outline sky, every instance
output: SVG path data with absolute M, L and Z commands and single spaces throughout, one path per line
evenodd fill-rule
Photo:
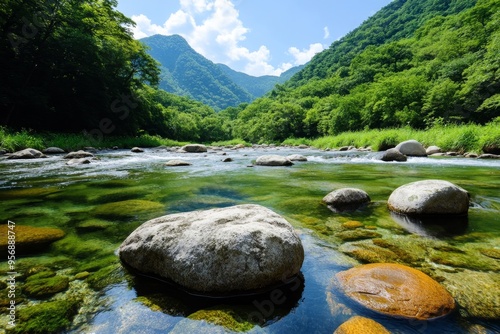
M 132 29 L 135 38 L 139 39 L 157 34 L 167 35 L 178 34 L 185 38 L 193 49 L 215 63 L 223 63 L 235 70 L 255 76 L 270 75 L 278 75 L 294 66 L 305 64 L 316 54 L 327 48 L 334 42 L 353 30 L 383 7 L 389 4 L 392 0 L 207 0 L 118 0 L 118 10 L 135 21 L 137 25 Z

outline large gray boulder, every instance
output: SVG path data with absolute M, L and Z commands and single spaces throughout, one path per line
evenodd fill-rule
M 49 147 L 43 150 L 44 155 L 45 154 L 62 154 L 67 153 L 64 150 L 58 147 Z
M 291 161 L 301 161 L 303 162 L 308 161 L 307 157 L 298 154 L 294 154 L 292 155 L 287 156 L 287 159 Z
M 440 147 L 436 146 L 429 146 L 426 150 L 426 154 L 429 155 L 440 153 L 442 153 L 442 151 Z
M 328 207 L 334 211 L 348 211 L 355 210 L 370 202 L 371 200 L 368 194 L 364 191 L 360 189 L 354 188 L 342 188 L 331 192 L 323 198 L 323 202 L 325 202 L 328 206 Z
M 119 255 L 122 261 L 142 273 L 158 275 L 191 290 L 208 293 L 225 293 L 266 288 L 276 283 L 281 283 L 299 273 L 304 257 L 304 251 L 300 239 L 290 224 L 281 216 L 266 208 L 258 205 L 240 205 L 231 207 L 167 215 L 147 222 L 138 227 L 122 244 L 119 249 Z
M 265 155 L 257 158 L 256 163 L 256 165 L 265 166 L 290 166 L 294 164 L 286 157 L 278 155 Z
M 181 153 L 183 151 L 189 153 L 203 153 L 207 152 L 207 148 L 205 145 L 199 144 L 189 144 L 180 148 Z
M 403 154 L 397 149 L 396 148 L 392 148 L 382 153 L 381 160 L 387 162 L 395 161 L 399 162 L 403 162 L 407 161 L 407 157 Z
M 469 195 L 467 191 L 447 181 L 439 180 L 424 180 L 407 184 L 400 187 L 393 191 L 388 200 L 388 206 L 390 210 L 398 213 L 410 215 L 462 215 L 467 214 L 469 206 Z
M 401 143 L 396 146 L 396 149 L 406 156 L 427 156 L 426 150 L 425 149 L 422 144 L 415 140 L 409 140 Z
M 8 156 L 8 159 L 30 159 L 43 158 L 48 157 L 41 152 L 35 149 L 31 148 L 28 148 L 23 150 L 13 153 Z
M 173 159 L 175 160 L 171 160 L 166 163 L 165 162 L 165 166 L 172 167 L 185 166 L 189 166 L 193 165 L 189 162 L 183 160 Z

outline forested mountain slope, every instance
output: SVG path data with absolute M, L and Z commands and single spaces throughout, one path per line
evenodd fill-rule
M 159 87 L 169 92 L 184 96 L 187 96 L 217 109 L 222 109 L 245 102 L 249 102 L 254 99 L 252 95 L 244 89 L 233 82 L 218 66 L 195 51 L 189 45 L 181 36 L 175 35 L 170 36 L 156 35 L 139 40 L 149 47 L 148 53 L 160 63 L 161 73 Z
M 237 115 L 233 125 L 233 135 L 250 141 L 267 140 L 279 141 L 291 137 L 315 137 L 340 133 L 344 131 L 407 126 L 418 128 L 423 128 L 436 122 L 442 123 L 487 122 L 500 115 L 500 5 L 499 0 L 457 1 L 433 0 L 394 1 L 341 41 L 333 44 L 331 48 L 316 56 L 305 69 L 294 76 L 288 83 L 273 90 L 267 97 L 256 100 Z M 382 29 L 385 21 L 387 28 Z

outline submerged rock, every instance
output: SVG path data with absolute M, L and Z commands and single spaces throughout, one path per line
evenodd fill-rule
M 396 146 L 396 149 L 406 156 L 427 156 L 426 150 L 425 149 L 422 144 L 415 140 L 409 140 L 401 143 Z
M 76 159 L 71 159 L 65 163 L 67 164 L 65 165 L 73 166 L 77 165 L 90 164 L 92 160 L 92 158 L 77 158 L 79 159 L 74 158 Z
M 338 273 L 335 278 L 338 282 L 340 288 L 347 296 L 364 306 L 375 311 L 394 316 L 423 320 L 444 316 L 452 311 L 455 307 L 455 301 L 448 291 L 438 283 L 428 276 L 420 271 L 403 265 L 387 264 L 367 264 Z
M 30 252 L 39 250 L 47 246 L 53 242 L 64 237 L 65 233 L 61 230 L 56 228 L 43 228 L 21 225 L 17 225 L 13 228 L 16 238 L 16 252 L 24 252 L 28 251 Z M 0 226 L 0 249 L 3 250 L 7 249 L 8 243 L 8 238 L 7 238 L 9 227 L 5 223 Z
M 383 153 L 380 159 L 383 161 L 388 162 L 392 161 L 403 162 L 407 161 L 407 157 L 403 154 L 397 149 L 396 148 L 392 148 L 390 149 L 389 149 Z
M 467 191 L 447 181 L 439 180 L 424 180 L 407 184 L 400 187 L 393 191 L 388 200 L 388 206 L 390 210 L 398 213 L 410 215 L 467 215 L 469 206 L 469 195 Z
M 336 212 L 349 211 L 356 210 L 364 205 L 368 204 L 371 200 L 368 194 L 364 191 L 360 189 L 352 188 L 342 188 L 331 192 L 323 198 L 323 202 L 327 204 L 329 208 Z
M 280 216 L 267 208 L 257 205 L 238 205 L 232 207 L 168 215 L 148 221 L 135 230 L 122 244 L 119 249 L 119 255 L 123 262 L 142 273 L 158 275 L 191 290 L 209 293 L 226 293 L 267 288 L 271 285 L 279 283 L 298 274 L 304 258 L 304 252 L 300 239 L 290 224 Z
M 43 298 L 57 293 L 63 291 L 67 289 L 69 285 L 69 278 L 57 275 L 50 277 L 33 277 L 36 276 L 40 276 L 39 275 L 30 276 L 27 281 L 22 287 L 22 291 L 31 297 L 38 298 Z
M 335 330 L 334 334 L 359 334 L 363 333 L 376 334 L 390 334 L 390 332 L 383 326 L 375 321 L 371 319 L 359 316 L 354 316 L 345 322 L 341 325 Z
M 290 166 L 294 164 L 286 157 L 278 155 L 265 155 L 257 158 L 256 163 L 256 165 L 265 166 Z
M 500 159 L 500 155 L 490 154 L 482 154 L 477 157 L 479 159 Z
M 46 158 L 47 156 L 41 152 L 35 149 L 31 148 L 30 148 L 25 149 L 11 154 L 6 158 L 11 159 L 31 159 L 42 158 Z
M 91 153 L 86 151 L 81 150 L 77 151 L 71 152 L 64 156 L 64 159 L 72 159 L 89 158 L 94 157 L 94 154 Z

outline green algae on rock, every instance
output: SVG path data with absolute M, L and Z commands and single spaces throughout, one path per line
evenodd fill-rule
M 188 318 L 194 320 L 205 321 L 216 325 L 221 326 L 229 330 L 236 332 L 245 332 L 250 330 L 255 326 L 247 320 L 245 320 L 230 308 L 220 307 L 222 308 L 215 307 L 215 308 L 200 310 L 188 316 Z
M 93 273 L 87 278 L 87 282 L 92 289 L 97 290 L 101 290 L 105 288 L 110 285 L 119 283 L 123 281 L 125 277 L 125 274 L 120 264 L 111 265 L 103 268 Z
M 80 300 L 75 299 L 73 300 L 61 300 L 46 302 L 19 309 L 17 313 L 18 318 L 15 327 L 9 329 L 8 333 L 17 334 L 51 334 L 60 332 L 68 328 L 71 324 L 73 317 L 77 314 L 80 302 Z
M 20 225 L 15 226 L 16 244 L 16 252 L 34 252 L 42 250 L 55 241 L 64 237 L 65 233 L 60 229 L 55 228 L 35 227 Z M 6 250 L 8 243 L 7 234 L 8 236 L 8 227 L 5 223 L 0 226 L 0 250 Z
M 133 216 L 142 213 L 150 211 L 156 211 L 160 212 L 164 208 L 163 204 L 156 202 L 144 200 L 127 200 L 125 201 L 115 202 L 111 203 L 103 204 L 96 207 L 93 211 L 94 215 L 101 217 L 116 218 L 125 218 Z
M 44 298 L 63 291 L 67 289 L 69 285 L 69 279 L 66 277 L 57 275 L 55 276 L 44 278 L 32 278 L 38 275 L 33 275 L 35 276 L 30 277 L 26 283 L 22 287 L 22 291 L 27 295 L 31 297 L 38 298 Z

